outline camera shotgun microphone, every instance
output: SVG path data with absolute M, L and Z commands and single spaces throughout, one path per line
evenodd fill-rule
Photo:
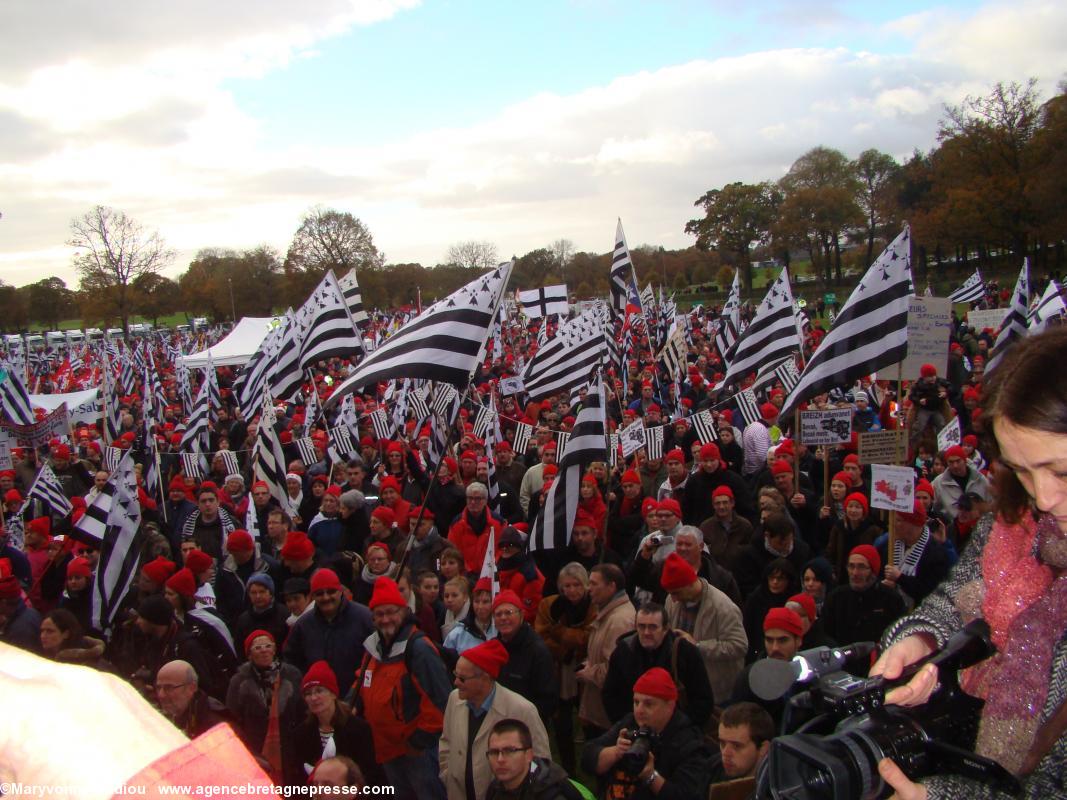
M 828 674 L 841 671 L 847 662 L 854 659 L 868 661 L 878 645 L 873 642 L 857 642 L 844 647 L 833 648 L 822 646 L 799 652 L 791 661 L 768 658 L 761 659 L 753 664 L 749 673 L 749 685 L 754 694 L 766 701 L 776 700 L 782 697 L 797 683 L 808 683 Z

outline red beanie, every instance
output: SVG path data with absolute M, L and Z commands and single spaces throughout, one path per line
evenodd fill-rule
M 809 622 L 814 622 L 817 617 L 817 608 L 814 598 L 810 595 L 802 592 L 789 598 L 787 602 L 791 603 L 795 603 L 801 606 L 804 610 Z
M 698 577 L 692 566 L 676 553 L 672 552 L 664 561 L 660 581 L 662 588 L 669 593 L 680 590 L 691 585 L 697 581 Z
M 965 460 L 968 458 L 967 454 L 963 447 L 959 445 L 954 445 L 945 450 L 945 456 L 946 460 L 954 458 L 959 458 Z
M 676 701 L 678 697 L 678 689 L 670 674 L 663 667 L 653 667 L 641 675 L 633 686 L 633 693 L 641 694 L 654 697 L 668 701 Z
M 270 641 L 276 645 L 276 641 L 274 637 L 269 631 L 258 629 L 251 632 L 245 639 L 243 644 L 245 656 L 248 656 L 255 639 L 259 637 L 266 637 L 270 639 Z
M 642 517 L 647 517 L 647 515 L 657 510 L 658 508 L 658 503 L 653 497 L 647 497 L 642 501 L 641 512 Z
M 735 499 L 735 496 L 730 486 L 726 485 L 720 485 L 713 490 L 712 494 L 712 498 L 723 496 Z
M 621 484 L 640 484 L 640 478 L 638 474 L 635 470 L 626 470 L 621 477 Z
M 305 692 L 310 688 L 320 686 L 325 688 L 337 697 L 340 693 L 336 677 L 328 662 L 323 659 L 312 664 L 303 678 L 301 685 L 301 693 Z
M 368 605 L 370 609 L 385 605 L 394 605 L 403 608 L 407 608 L 407 602 L 400 592 L 397 584 L 393 579 L 383 576 L 375 580 L 372 596 Z
M 521 599 L 513 590 L 507 589 L 498 593 L 492 604 L 492 610 L 495 612 L 499 606 L 507 604 L 513 605 L 521 611 L 523 610 L 524 606 Z
M 175 563 L 166 559 L 161 556 L 157 556 L 153 561 L 149 562 L 142 567 L 142 574 L 155 584 L 161 585 L 165 584 L 166 580 L 175 572 L 176 567 Z
M 721 460 L 721 452 L 718 446 L 714 443 L 707 443 L 702 446 L 699 452 L 700 460 Z
M 766 615 L 763 622 L 763 629 L 765 632 L 773 629 L 783 630 L 797 637 L 803 637 L 802 626 L 802 621 L 797 613 L 784 607 L 770 609 Z
M 341 590 L 342 588 L 339 578 L 333 570 L 326 568 L 319 568 L 312 576 L 310 583 L 310 587 L 312 594 L 321 590 Z
M 330 485 L 326 490 L 325 494 L 335 497 L 339 498 L 342 493 L 340 485 Z
M 778 407 L 773 404 L 768 402 L 761 405 L 759 409 L 760 410 L 760 414 L 764 421 L 770 421 L 776 418 L 779 413 Z
M 865 517 L 869 512 L 869 503 L 865 495 L 860 492 L 854 492 L 846 496 L 844 503 L 845 509 L 852 502 L 857 502 L 862 506 Z
M 71 560 L 67 563 L 66 570 L 66 577 L 69 578 L 75 576 L 79 576 L 87 578 L 91 577 L 91 565 L 87 558 L 78 557 Z
M 927 518 L 927 513 L 924 505 L 917 498 L 914 502 L 913 512 L 907 513 L 897 511 L 897 520 L 919 526 L 925 525 Z
M 920 373 L 921 377 L 925 378 L 930 377 L 934 377 L 938 374 L 935 366 L 927 363 L 922 365 L 920 369 Z
M 791 455 L 795 455 L 795 448 L 792 439 L 782 439 L 775 450 L 775 456 Z
M 784 474 L 793 474 L 793 468 L 791 464 L 782 460 L 776 460 L 773 465 L 771 470 L 773 475 Z
M 853 464 L 860 465 L 858 454 L 852 453 L 845 457 L 843 463 L 844 465 Z
M 385 506 L 379 506 L 372 512 L 371 517 L 379 520 L 388 528 L 393 527 L 396 523 L 396 515 L 392 508 Z
M 308 538 L 306 533 L 299 531 L 291 531 L 287 535 L 284 543 L 280 551 L 280 555 L 284 559 L 295 561 L 301 561 L 313 557 L 315 549 L 314 545 Z
M 254 550 L 255 546 L 251 535 L 248 531 L 239 529 L 231 532 L 226 541 L 226 550 L 231 553 L 242 552 L 249 552 Z
M 5 493 L 4 498 L 4 502 L 13 502 L 22 503 L 23 499 L 21 495 L 17 489 L 12 489 Z
M 501 669 L 509 660 L 509 653 L 499 639 L 493 638 L 463 652 L 461 657 L 466 659 L 485 672 L 495 680 L 498 676 Z
M 382 550 L 385 554 L 386 558 L 391 558 L 391 551 L 387 543 L 383 541 L 372 541 L 366 548 L 366 553 L 369 557 L 370 550 L 376 548 Z
M 664 458 L 664 462 L 667 463 L 672 461 L 676 461 L 683 464 L 685 463 L 685 457 L 683 451 L 679 448 L 675 448 L 668 452 Z
M 196 580 L 192 571 L 187 567 L 179 570 L 165 582 L 166 587 L 171 589 L 178 594 L 187 597 L 193 597 L 196 592 Z
M 212 557 L 200 550 L 192 550 L 187 553 L 185 557 L 184 565 L 195 574 L 200 574 L 206 571 L 214 562 Z
M 481 577 L 476 583 L 472 593 L 482 592 L 482 591 L 491 593 L 492 589 L 492 580 L 488 577 Z
M 935 491 L 931 483 L 925 479 L 921 479 L 917 481 L 914 492 L 917 494 L 921 492 L 927 494 L 932 500 L 935 496 Z
M 856 555 L 863 557 L 868 563 L 872 571 L 876 574 L 880 573 L 881 569 L 881 558 L 878 552 L 872 545 L 865 544 L 856 546 L 850 551 L 849 556 Z
M 831 482 L 836 481 L 844 483 L 847 489 L 850 489 L 852 485 L 852 477 L 846 472 L 840 471 L 835 473 Z
M 680 505 L 678 501 L 672 498 L 667 498 L 657 503 L 657 510 L 661 512 L 669 512 L 680 519 L 682 515 Z
M 388 489 L 392 489 L 400 494 L 401 490 L 401 486 L 396 478 L 392 476 L 388 476 L 381 480 L 379 488 L 380 492 Z
M 578 509 L 576 513 L 572 528 L 583 527 L 587 527 L 592 529 L 595 531 L 597 527 L 596 521 L 593 515 L 583 509 Z

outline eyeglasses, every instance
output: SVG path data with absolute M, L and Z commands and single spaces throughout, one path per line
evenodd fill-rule
M 520 613 L 516 610 L 508 609 L 499 609 L 493 612 L 493 617 L 504 618 L 509 618 L 517 616 Z
M 189 685 L 189 681 L 184 683 L 170 685 L 166 684 L 157 684 L 155 688 L 158 693 L 165 693 L 174 691 L 185 686 Z
M 333 589 L 322 589 L 316 591 L 312 593 L 312 596 L 317 598 L 320 597 L 325 597 L 332 596 L 336 594 L 339 594 L 339 590 Z
M 459 682 L 464 684 L 470 680 L 474 680 L 480 676 L 474 675 L 462 675 L 456 672 L 455 679 Z
M 527 747 L 505 747 L 503 748 L 491 748 L 486 751 L 487 759 L 494 760 L 502 757 L 510 757 L 514 755 L 532 749 Z
M 475 502 L 484 502 L 488 499 L 483 496 L 467 496 L 467 501 L 470 502 L 474 501 Z

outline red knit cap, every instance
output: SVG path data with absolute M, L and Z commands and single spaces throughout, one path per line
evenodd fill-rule
M 153 561 L 149 562 L 143 566 L 141 571 L 143 575 L 156 584 L 162 585 L 176 571 L 176 564 L 166 559 L 161 556 L 157 556 Z
M 769 421 L 775 419 L 779 413 L 778 407 L 773 404 L 768 402 L 761 405 L 760 408 L 760 414 L 764 421 Z
M 683 451 L 679 448 L 675 448 L 667 453 L 663 462 L 668 463 L 672 461 L 676 461 L 683 464 L 685 463 L 685 459 Z
M 857 454 L 853 453 L 845 457 L 843 461 L 844 465 L 854 464 L 858 466 L 860 465 L 859 458 Z
M 793 468 L 791 464 L 782 460 L 776 460 L 773 465 L 771 470 L 773 475 L 784 474 L 793 474 Z
M 312 664 L 303 678 L 301 685 L 301 693 L 306 692 L 309 688 L 320 686 L 325 688 L 337 697 L 339 693 L 339 688 L 335 674 L 327 661 L 321 660 Z
M 846 496 L 844 503 L 844 507 L 847 509 L 848 505 L 853 502 L 859 503 L 862 507 L 865 515 L 869 514 L 869 503 L 865 495 L 860 492 L 854 492 Z
M 654 697 L 668 701 L 676 701 L 678 697 L 678 689 L 670 674 L 663 667 L 653 667 L 641 675 L 633 686 L 633 693 Z
M 338 498 L 339 498 L 342 493 L 340 485 L 330 485 L 326 490 L 325 494 Z
M 320 568 L 312 576 L 310 583 L 310 588 L 313 595 L 316 591 L 325 590 L 341 590 L 342 586 L 338 576 L 333 570 L 326 568 Z
M 850 489 L 852 485 L 852 478 L 847 472 L 839 471 L 833 475 L 831 482 L 838 481 L 845 484 L 846 488 Z
M 418 506 L 413 506 L 409 512 L 409 519 L 414 520 L 418 518 L 420 513 L 421 513 L 424 520 L 434 520 L 435 518 L 431 509 Z
M 301 561 L 310 558 L 314 555 L 314 545 L 308 538 L 306 533 L 299 531 L 290 531 L 286 537 L 285 542 L 280 551 L 280 555 L 284 559 L 295 561 Z
M 382 550 L 387 558 L 391 558 L 391 551 L 387 543 L 382 541 L 374 541 L 367 545 L 366 549 L 366 553 L 369 557 L 370 550 L 374 549 L 378 549 Z
M 370 609 L 374 609 L 379 606 L 390 605 L 398 606 L 402 608 L 407 606 L 407 602 L 400 592 L 396 582 L 392 579 L 384 576 L 376 579 L 374 585 L 372 596 L 368 605 Z
M 959 445 L 954 445 L 945 450 L 945 456 L 946 460 L 954 458 L 959 458 L 965 460 L 968 458 L 967 454 L 963 447 Z
M 927 513 L 924 505 L 917 498 L 914 502 L 913 512 L 907 513 L 897 511 L 897 520 L 914 525 L 919 526 L 925 525 L 927 518 Z
M 787 602 L 791 603 L 795 603 L 801 606 L 804 610 L 809 622 L 814 622 L 817 617 L 817 609 L 815 601 L 813 597 L 805 593 L 799 593 L 789 598 Z
M 12 489 L 5 493 L 4 498 L 4 502 L 11 502 L 22 503 L 23 499 L 21 495 L 17 489 Z
M 920 373 L 921 377 L 935 377 L 937 374 L 937 370 L 935 366 L 931 364 L 923 364 L 920 369 Z
M 79 576 L 87 578 L 91 577 L 91 567 L 90 563 L 87 559 L 79 557 L 71 560 L 67 563 L 66 570 L 66 577 L 69 578 L 75 576 Z
M 187 566 L 177 571 L 174 575 L 167 579 L 165 585 L 178 594 L 187 597 L 193 597 L 196 592 L 196 580 L 192 571 Z
M 255 548 L 254 542 L 250 533 L 245 530 L 235 530 L 227 537 L 226 544 L 227 551 L 231 553 L 244 552 L 252 552 Z
M 763 629 L 765 632 L 771 630 L 776 629 L 785 631 L 797 637 L 803 637 L 802 627 L 802 620 L 796 612 L 783 607 L 771 609 L 766 615 L 763 622 Z
M 714 442 L 704 444 L 699 451 L 700 460 L 721 460 L 721 452 L 718 446 Z
M 392 476 L 388 476 L 381 480 L 379 489 L 381 493 L 387 489 L 391 489 L 395 491 L 399 494 L 401 491 L 401 486 L 396 478 Z
M 269 490 L 269 485 L 264 481 L 260 480 L 253 483 L 250 490 L 254 491 L 261 488 Z
M 596 530 L 597 526 L 596 521 L 593 515 L 583 509 L 578 509 L 576 513 L 572 528 L 583 527 L 589 528 Z
M 666 498 L 658 503 L 657 506 L 658 511 L 663 512 L 669 512 L 680 519 L 682 515 L 680 505 L 678 501 L 672 498 Z
M 396 515 L 394 511 L 387 506 L 379 506 L 372 512 L 371 517 L 379 520 L 387 527 L 393 527 L 396 523 Z
M 191 550 L 185 555 L 184 565 L 195 574 L 200 574 L 206 571 L 213 563 L 212 557 L 200 550 Z
M 669 593 L 677 591 L 689 586 L 696 582 L 698 577 L 691 565 L 674 551 L 664 560 L 660 581 L 662 588 Z
M 521 611 L 524 607 L 522 601 L 514 591 L 507 589 L 498 593 L 492 604 L 492 609 L 494 612 L 502 605 L 508 604 L 514 606 Z
M 791 455 L 795 455 L 795 449 L 793 441 L 790 439 L 783 439 L 779 444 L 775 450 L 775 456 Z
M 642 501 L 641 512 L 642 517 L 645 517 L 652 512 L 658 510 L 658 503 L 653 497 L 647 497 Z
M 251 632 L 245 639 L 243 645 L 246 657 L 248 656 L 255 639 L 259 637 L 267 637 L 272 643 L 276 644 L 276 640 L 272 634 L 265 630 L 259 629 Z
M 635 470 L 626 470 L 621 477 L 621 484 L 640 484 L 640 478 L 638 474 Z
M 927 494 L 931 499 L 935 497 L 935 492 L 930 482 L 924 478 L 917 481 L 914 492 L 917 494 L 921 492 Z
M 492 580 L 488 577 L 481 577 L 475 584 L 473 591 L 473 593 L 484 592 L 492 592 Z
M 33 531 L 46 537 L 50 537 L 51 521 L 50 517 L 38 517 L 27 522 L 25 526 L 26 530 Z
M 720 485 L 713 490 L 712 494 L 712 498 L 723 496 L 735 499 L 735 495 L 730 486 L 726 485 Z
M 872 571 L 876 574 L 880 573 L 881 567 L 881 558 L 877 550 L 872 545 L 866 544 L 855 546 L 850 552 L 848 556 L 856 555 L 860 556 L 867 561 Z
M 501 669 L 509 660 L 509 652 L 499 640 L 494 638 L 464 651 L 461 656 L 485 672 L 495 680 L 498 676 Z

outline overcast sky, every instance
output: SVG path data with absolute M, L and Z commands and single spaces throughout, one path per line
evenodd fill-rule
M 504 258 L 568 237 L 581 250 L 604 252 L 612 246 L 616 217 L 622 218 L 631 247 L 648 243 L 674 248 L 692 244 L 683 231 L 698 196 L 729 181 L 777 179 L 801 153 L 818 144 L 839 148 L 851 157 L 872 146 L 902 158 L 933 145 L 943 105 L 989 89 L 991 83 L 1037 77 L 1044 98 L 1067 76 L 1067 4 L 1060 2 L 866 2 L 678 0 L 540 0 L 534 3 L 452 0 L 317 0 L 313 3 L 186 0 L 180 3 L 52 0 L 0 3 L 0 279 L 17 286 L 55 274 L 76 285 L 68 245 L 70 220 L 96 204 L 115 206 L 161 234 L 180 253 L 166 274 L 177 276 L 200 247 L 246 248 L 266 243 L 284 253 L 304 211 L 317 203 L 349 211 L 366 222 L 388 262 L 440 263 L 451 243 L 469 239 L 492 240 Z

